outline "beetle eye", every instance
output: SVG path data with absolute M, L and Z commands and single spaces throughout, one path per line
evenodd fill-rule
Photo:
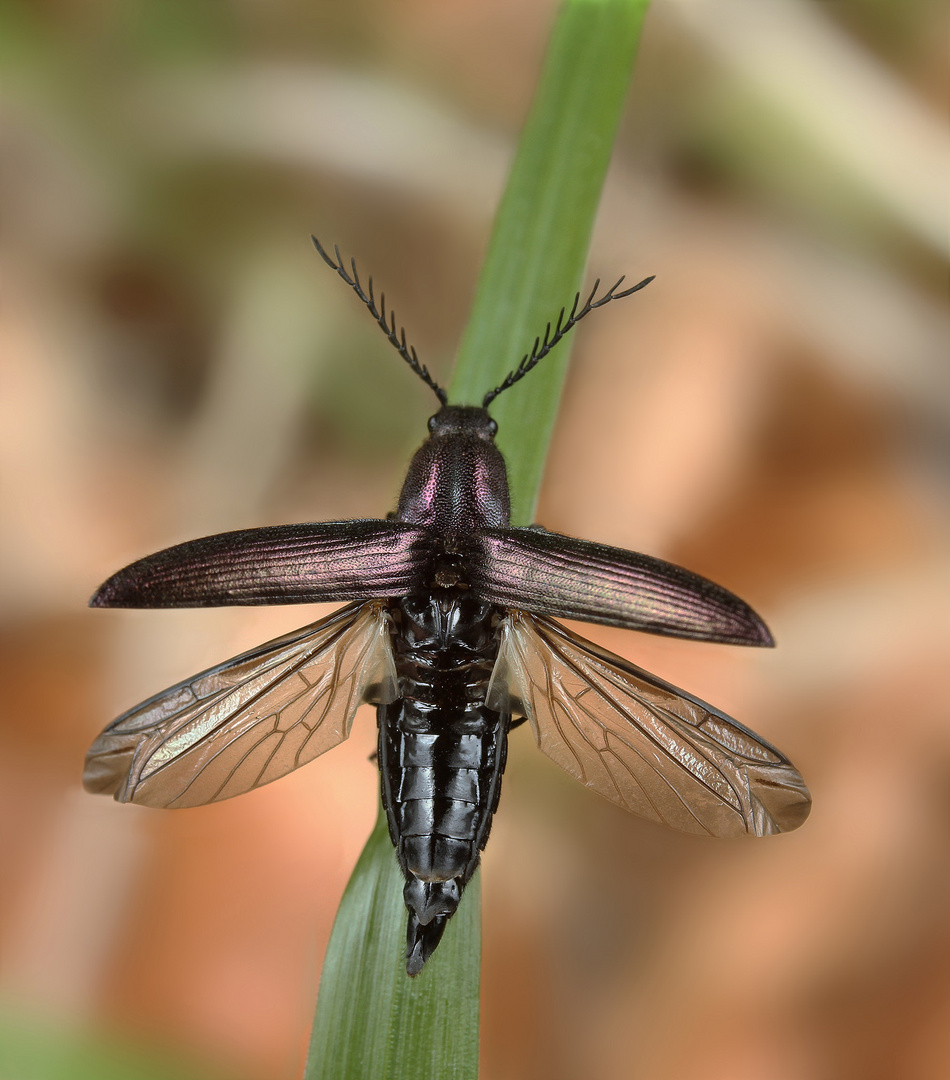
M 437 420 L 437 415 L 433 415 L 428 419 L 427 424 L 428 429 L 430 433 L 434 431 L 436 426 Z
M 490 419 L 488 426 L 488 430 L 489 434 L 493 437 L 497 434 L 498 428 L 497 422 L 493 419 Z

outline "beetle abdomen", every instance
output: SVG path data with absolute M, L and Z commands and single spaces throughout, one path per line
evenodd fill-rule
M 416 975 L 440 939 L 447 919 L 454 913 L 486 843 L 500 791 L 510 716 L 487 708 L 484 702 L 498 647 L 493 630 L 495 609 L 455 589 L 402 600 L 394 609 L 394 653 L 402 697 L 395 702 L 379 706 L 379 750 L 383 802 L 388 817 L 390 832 L 406 882 L 404 897 L 410 915 L 407 939 L 407 971 Z

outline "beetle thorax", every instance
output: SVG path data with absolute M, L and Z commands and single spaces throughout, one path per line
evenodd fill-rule
M 430 436 L 415 454 L 402 489 L 396 514 L 396 520 L 429 527 L 441 533 L 468 532 L 478 528 L 506 526 L 509 522 L 510 507 L 506 469 L 503 458 L 494 443 L 496 424 L 484 409 L 472 407 L 444 406 L 429 422 Z

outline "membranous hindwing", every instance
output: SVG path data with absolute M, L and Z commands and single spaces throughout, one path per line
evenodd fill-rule
M 383 602 L 351 604 L 320 621 L 251 650 L 176 685 L 115 719 L 94 742 L 86 757 L 84 784 L 89 791 L 114 795 L 118 801 L 170 808 L 197 806 L 226 799 L 271 782 L 319 756 L 348 737 L 355 712 L 363 701 L 393 701 L 398 693 L 392 654 L 389 617 Z
M 630 812 L 683 831 L 724 837 L 748 834 L 760 836 L 797 828 L 807 816 L 811 799 L 797 770 L 778 750 L 719 710 L 573 633 L 552 620 L 512 610 L 502 625 L 500 649 L 487 700 L 497 706 L 505 700 L 528 719 L 540 750 L 586 786 Z

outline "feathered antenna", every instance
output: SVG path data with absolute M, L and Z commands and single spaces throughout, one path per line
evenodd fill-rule
M 509 388 L 521 379 L 583 318 L 593 310 L 614 300 L 626 297 L 648 285 L 656 275 L 651 275 L 632 287 L 622 292 L 616 291 L 624 280 L 624 276 L 598 300 L 593 300 L 600 285 L 600 278 L 596 281 L 589 297 L 582 309 L 578 311 L 580 293 L 576 294 L 570 316 L 564 321 L 566 308 L 562 308 L 552 336 L 551 323 L 547 324 L 543 339 L 537 337 L 531 352 L 523 357 L 517 368 L 513 369 L 501 384 L 486 394 L 481 407 L 486 408 L 501 392 Z
M 397 334 L 395 314 L 390 310 L 388 322 L 385 307 L 385 296 L 381 292 L 378 309 L 374 298 L 372 277 L 367 280 L 368 294 L 363 289 L 359 280 L 355 259 L 350 260 L 352 278 L 343 267 L 343 259 L 338 246 L 334 245 L 336 262 L 331 259 L 316 237 L 311 238 L 316 249 L 325 262 L 351 287 L 366 306 L 388 339 L 409 366 L 435 393 L 441 404 L 447 404 L 447 392 L 435 382 L 425 365 L 419 361 L 415 348 L 407 344 L 405 330 L 401 326 Z

